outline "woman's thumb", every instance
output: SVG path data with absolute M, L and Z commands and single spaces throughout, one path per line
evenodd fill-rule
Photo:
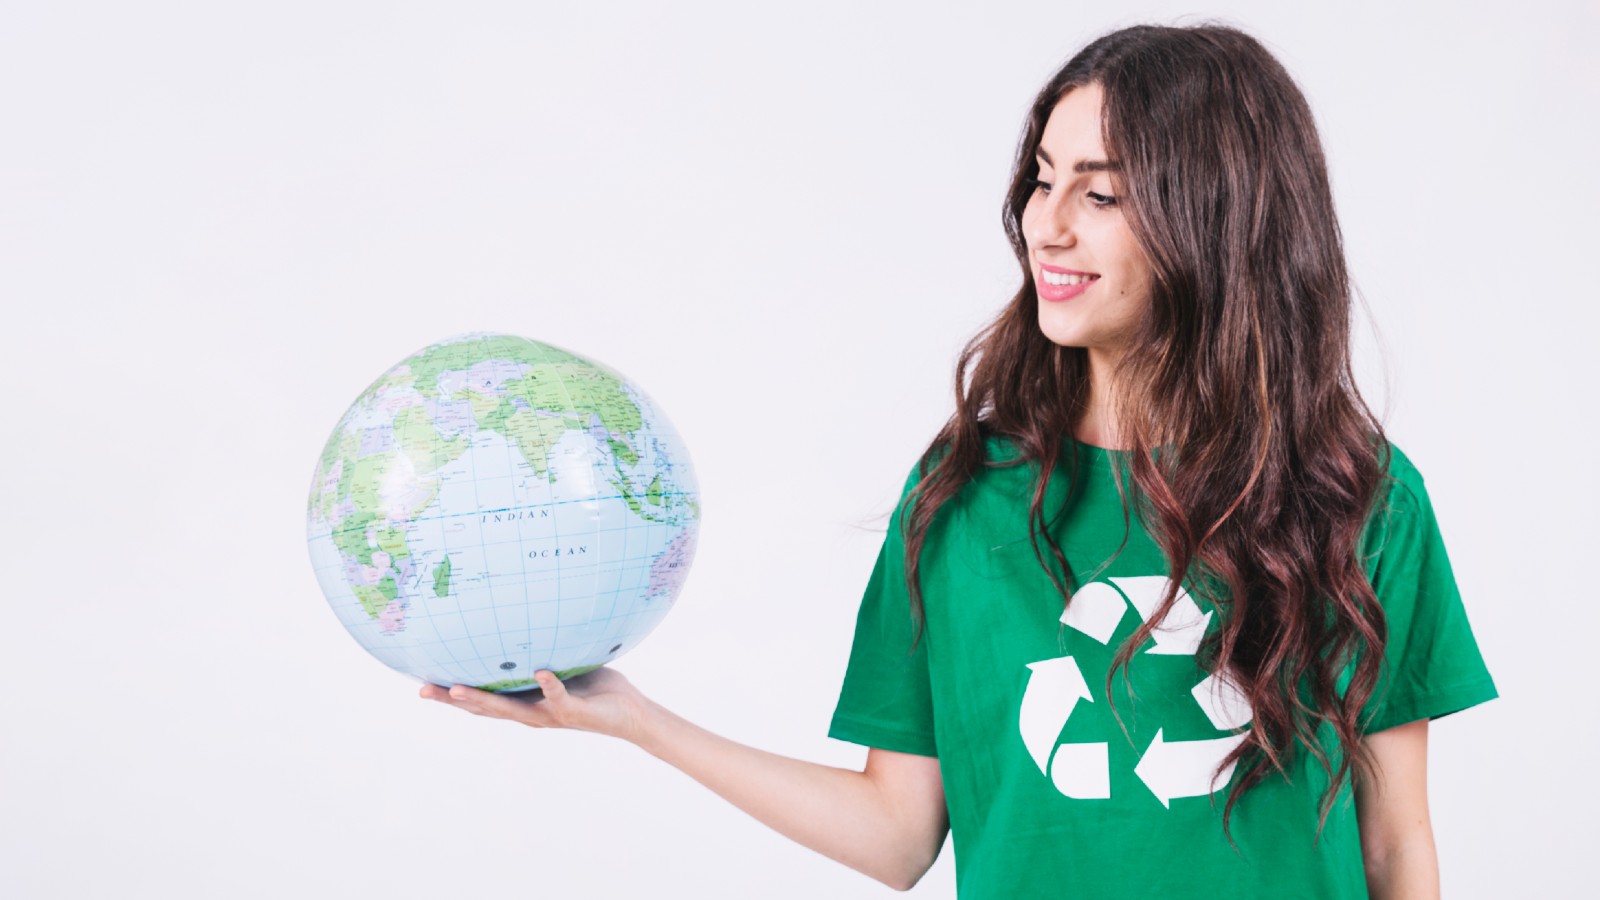
M 550 670 L 540 670 L 535 673 L 535 680 L 543 691 L 546 698 L 550 700 L 562 700 L 568 695 L 564 684 Z

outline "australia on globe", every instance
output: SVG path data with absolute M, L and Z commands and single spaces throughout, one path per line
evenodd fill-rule
M 389 369 L 358 397 L 333 430 L 316 465 L 307 506 L 307 539 L 316 577 L 335 614 L 364 649 L 393 669 L 430 683 L 505 692 L 535 688 L 534 671 L 547 668 L 563 679 L 598 668 L 640 643 L 673 607 L 694 556 L 700 516 L 698 492 L 689 453 L 668 419 L 639 387 L 610 367 L 562 348 L 512 335 L 474 331 L 428 346 Z

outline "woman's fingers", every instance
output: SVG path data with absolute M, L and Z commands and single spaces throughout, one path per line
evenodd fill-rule
M 419 692 L 419 697 L 445 703 L 478 715 L 512 720 L 534 727 L 570 728 L 607 733 L 615 733 L 615 710 L 607 711 L 607 704 L 595 705 L 594 698 L 586 694 L 572 695 L 565 684 L 551 670 L 537 670 L 533 676 L 540 690 L 517 694 L 498 694 L 458 684 L 447 688 L 432 684 L 424 685 Z
M 527 699 L 485 691 L 459 684 L 447 688 L 432 684 L 426 684 L 418 691 L 421 698 L 445 703 L 477 715 L 512 720 L 535 727 L 549 727 L 556 723 L 540 707 L 544 705 L 541 698 L 535 697 Z M 559 685 L 559 681 L 548 675 L 549 680 Z
M 494 693 L 480 690 L 464 685 L 453 685 L 448 692 L 454 702 L 476 714 L 519 721 L 527 721 L 527 715 L 531 708 L 524 702 Z
M 443 686 L 430 683 L 423 685 L 419 692 L 419 697 L 455 706 L 455 699 L 450 695 L 448 686 Z

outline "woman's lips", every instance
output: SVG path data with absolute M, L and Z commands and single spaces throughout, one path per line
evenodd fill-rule
M 1081 294 L 1099 281 L 1098 277 L 1087 280 L 1077 284 L 1055 285 L 1045 281 L 1042 271 L 1036 279 L 1036 285 L 1040 298 L 1052 302 L 1060 302 L 1068 300 Z

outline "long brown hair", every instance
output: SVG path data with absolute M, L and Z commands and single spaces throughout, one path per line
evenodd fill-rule
M 1120 171 L 1119 205 L 1153 270 L 1150 302 L 1111 379 L 1124 464 L 1135 489 L 1119 492 L 1165 553 L 1172 586 L 1159 608 L 1117 652 L 1105 690 L 1174 603 L 1181 583 L 1216 606 L 1220 626 L 1205 637 L 1196 660 L 1211 671 L 1228 671 L 1249 700 L 1255 714 L 1246 738 L 1217 769 L 1244 761 L 1223 811 L 1224 832 L 1238 797 L 1274 769 L 1283 774 L 1303 745 L 1331 777 L 1320 807 L 1318 836 L 1345 778 L 1373 772 L 1359 717 L 1380 675 L 1387 625 L 1360 558 L 1362 536 L 1388 468 L 1383 427 L 1359 394 L 1349 359 L 1351 291 L 1322 148 L 1308 104 L 1286 70 L 1257 40 L 1232 27 L 1210 23 L 1191 27 L 1133 26 L 1104 35 L 1085 46 L 1038 92 L 1021 135 L 1004 209 L 1004 228 L 1024 275 L 1022 287 L 996 318 L 965 345 L 955 369 L 956 410 L 922 456 L 905 523 L 908 585 L 918 641 L 925 621 L 917 565 L 927 529 L 940 507 L 987 465 L 986 437 L 1004 435 L 1020 452 L 1003 465 L 1039 465 L 1028 521 L 1034 552 L 1067 604 L 1078 587 L 1041 509 L 1049 480 L 1088 398 L 1087 351 L 1053 344 L 1037 326 L 1039 305 L 1020 220 L 1038 172 L 1035 153 L 1050 112 L 1068 90 L 1097 83 L 1103 92 L 1102 140 Z M 1041 533 L 1064 578 L 1058 578 L 1038 546 Z M 1318 732 L 1326 728 L 1339 746 L 1338 763 Z M 1070 502 L 1076 454 L 1066 454 Z M 1342 693 L 1337 682 L 1348 667 L 1351 679 Z

